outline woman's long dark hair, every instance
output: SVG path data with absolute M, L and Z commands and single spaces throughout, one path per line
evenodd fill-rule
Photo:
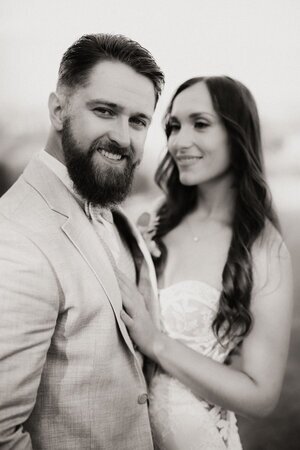
M 271 203 L 271 197 L 265 179 L 259 119 L 256 105 L 251 93 L 242 83 L 225 76 L 215 77 L 198 77 L 190 79 L 179 86 L 172 98 L 165 115 L 164 122 L 166 135 L 168 139 L 171 133 L 168 123 L 169 116 L 172 110 L 174 100 L 182 91 L 200 82 L 204 82 L 209 90 L 215 111 L 223 123 L 227 132 L 231 157 L 231 162 L 236 190 L 235 206 L 232 221 L 232 236 L 226 263 L 222 275 L 222 289 L 218 311 L 213 323 L 213 330 L 220 341 L 227 337 L 244 337 L 251 330 L 252 318 L 250 311 L 250 303 L 253 284 L 253 273 L 251 248 L 256 239 L 263 233 L 267 219 L 279 230 L 279 224 Z M 156 172 L 155 181 L 166 194 L 166 199 L 158 211 L 159 222 L 157 227 L 156 240 L 161 252 L 161 257 L 154 259 L 158 276 L 163 271 L 166 262 L 167 250 L 161 239 L 180 223 L 187 214 L 196 208 L 198 201 L 198 193 L 197 186 L 185 186 L 180 183 L 178 170 L 171 155 L 167 151 Z

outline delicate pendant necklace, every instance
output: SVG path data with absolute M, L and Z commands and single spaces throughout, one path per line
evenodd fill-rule
M 194 233 L 194 231 L 187 217 L 186 218 L 186 223 L 191 235 L 192 235 L 192 238 L 195 243 L 198 243 L 200 239 L 199 235 Z
M 189 235 L 193 236 L 192 237 L 193 242 L 197 243 L 206 241 L 204 240 L 215 236 L 224 231 L 224 225 L 218 224 L 216 229 L 216 223 L 211 222 L 208 228 L 208 224 L 207 221 L 205 221 L 198 223 L 198 233 L 195 233 L 195 228 L 192 226 L 190 221 L 188 217 L 186 217 L 184 222 L 186 226 L 189 231 Z
M 203 242 L 206 238 L 210 238 L 215 235 L 220 233 L 223 229 L 223 228 L 219 226 L 217 230 L 211 223 L 210 229 L 207 229 L 207 225 L 206 224 L 205 229 L 200 229 L 202 228 L 200 223 L 198 223 L 198 233 L 195 233 L 195 229 L 192 225 L 188 217 L 185 218 L 186 227 L 187 227 L 189 231 L 189 235 L 192 235 L 192 238 L 195 243 Z

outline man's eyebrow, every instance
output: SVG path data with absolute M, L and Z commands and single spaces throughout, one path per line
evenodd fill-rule
M 100 104 L 114 109 L 120 110 L 124 109 L 117 104 L 112 102 L 109 102 L 103 99 L 94 99 L 87 102 L 87 106 L 91 107 L 95 107 Z
M 87 102 L 87 106 L 91 108 L 101 105 L 111 108 L 119 112 L 121 112 L 125 109 L 123 107 L 115 103 L 106 101 L 107 100 L 101 99 L 94 99 Z M 137 112 L 137 113 L 134 114 L 134 116 L 137 116 L 146 120 L 151 124 L 152 118 L 146 114 Z

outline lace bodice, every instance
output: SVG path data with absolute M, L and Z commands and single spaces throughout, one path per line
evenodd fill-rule
M 160 291 L 161 325 L 163 331 L 171 337 L 180 341 L 191 348 L 219 362 L 224 362 L 229 353 L 234 348 L 234 343 L 229 341 L 225 342 L 223 347 L 219 344 L 212 330 L 212 324 L 218 309 L 220 291 L 206 283 L 194 280 L 182 281 Z
M 154 377 L 150 386 L 150 415 L 153 427 L 154 440 L 158 449 L 183 450 L 191 449 L 242 450 L 236 425 L 236 420 L 233 413 L 223 410 L 218 406 L 209 404 L 205 401 L 195 397 L 191 391 L 177 380 L 159 371 Z M 192 280 L 182 281 L 160 290 L 161 325 L 163 332 L 194 350 L 219 362 L 223 363 L 235 344 L 229 340 L 222 345 L 218 343 L 212 329 L 212 324 L 218 308 L 220 293 L 217 289 L 203 282 Z

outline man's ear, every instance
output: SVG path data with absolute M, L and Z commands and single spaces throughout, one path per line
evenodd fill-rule
M 56 92 L 52 92 L 49 97 L 48 104 L 49 114 L 51 122 L 53 126 L 56 131 L 61 131 L 63 127 L 64 117 L 65 107 L 65 103 L 62 95 L 57 94 Z

